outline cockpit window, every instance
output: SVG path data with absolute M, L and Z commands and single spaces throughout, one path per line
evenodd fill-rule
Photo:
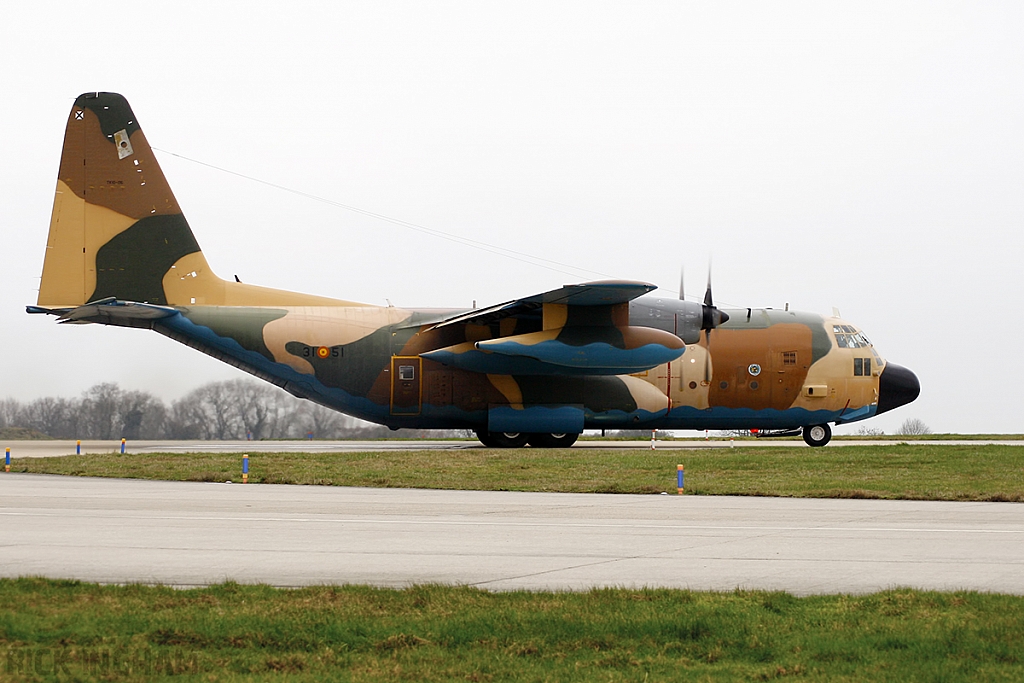
M 853 349 L 869 347 L 871 344 L 867 337 L 862 333 L 857 331 L 853 326 L 835 324 L 833 327 L 838 348 L 849 348 Z

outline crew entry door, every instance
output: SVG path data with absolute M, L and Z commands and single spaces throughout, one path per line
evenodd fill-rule
M 391 360 L 391 415 L 417 415 L 421 413 L 422 360 L 419 356 L 410 357 L 394 356 Z

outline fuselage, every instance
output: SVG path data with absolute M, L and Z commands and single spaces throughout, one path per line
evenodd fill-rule
M 887 365 L 858 327 L 838 318 L 769 309 L 730 309 L 728 322 L 702 336 L 699 325 L 700 304 L 647 296 L 630 303 L 629 325 L 668 330 L 687 343 L 681 357 L 639 373 L 609 376 L 563 376 L 501 375 L 467 371 L 421 357 L 424 353 L 461 343 L 483 341 L 540 329 L 540 321 L 504 319 L 489 325 L 434 326 L 437 322 L 458 314 L 456 310 L 417 310 L 359 305 L 282 307 L 207 306 L 176 307 L 180 314 L 154 322 L 153 329 L 281 386 L 292 393 L 367 420 L 397 428 L 487 428 L 489 415 L 504 408 L 523 420 L 533 411 L 540 423 L 556 406 L 578 406 L 583 412 L 584 428 L 717 429 L 789 429 L 815 424 L 858 421 L 878 413 L 880 382 Z

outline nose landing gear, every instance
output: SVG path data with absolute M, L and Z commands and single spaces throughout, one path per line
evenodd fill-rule
M 831 427 L 827 424 L 805 426 L 802 431 L 802 435 L 806 444 L 812 447 L 820 447 L 825 445 L 830 441 L 832 434 Z

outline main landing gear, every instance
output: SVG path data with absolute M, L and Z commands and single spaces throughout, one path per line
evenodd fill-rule
M 832 434 L 831 427 L 827 424 L 805 426 L 802 431 L 802 435 L 806 444 L 812 447 L 821 447 L 825 445 L 830 441 Z
M 543 433 L 509 433 L 489 432 L 485 430 L 476 430 L 476 434 L 483 445 L 492 448 L 520 448 L 529 443 L 532 447 L 543 448 L 569 448 L 578 438 L 580 434 L 560 433 L 553 434 Z

